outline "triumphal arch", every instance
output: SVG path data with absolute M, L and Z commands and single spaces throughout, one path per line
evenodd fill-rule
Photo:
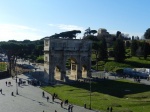
M 68 37 L 69 38 L 63 38 L 55 36 L 52 36 L 44 38 L 44 79 L 48 82 L 52 83 L 56 81 L 57 80 L 65 81 L 72 80 L 77 80 L 82 78 L 86 78 L 91 76 L 91 71 L 90 73 L 91 67 L 91 51 L 92 43 L 90 40 L 76 39 Z

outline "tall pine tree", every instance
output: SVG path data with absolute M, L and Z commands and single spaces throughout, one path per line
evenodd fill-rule
M 107 48 L 106 39 L 104 37 L 100 39 L 99 46 L 99 60 L 103 60 L 104 61 L 108 59 Z
M 114 60 L 118 62 L 123 62 L 125 59 L 125 48 L 124 41 L 120 38 L 118 38 L 114 43 L 113 49 L 114 51 Z
M 132 40 L 131 47 L 131 54 L 132 56 L 136 56 L 136 52 L 138 48 L 138 41 L 136 40 Z

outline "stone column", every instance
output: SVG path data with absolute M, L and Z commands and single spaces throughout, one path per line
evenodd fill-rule
M 66 79 L 66 58 L 64 54 L 64 53 L 63 51 L 62 58 L 60 59 L 61 61 L 61 80 L 66 81 L 64 82 L 68 81 Z
M 54 67 L 55 66 L 51 65 L 49 67 L 49 81 L 52 85 L 54 82 L 54 74 L 55 76 L 54 71 Z
M 54 82 L 54 75 L 55 65 L 55 61 L 53 60 L 55 60 L 54 56 L 50 54 L 49 61 L 49 81 L 52 85 Z
M 83 78 L 82 77 L 82 67 L 81 58 L 80 54 L 78 58 L 77 69 L 77 79 Z

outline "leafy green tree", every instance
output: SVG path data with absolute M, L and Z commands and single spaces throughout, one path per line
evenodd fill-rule
M 114 53 L 114 60 L 118 62 L 123 62 L 125 59 L 125 50 L 124 41 L 120 38 L 118 38 L 114 43 L 113 47 Z
M 99 58 L 98 56 L 99 60 L 103 60 L 104 61 L 108 59 L 107 48 L 106 39 L 105 38 L 101 38 L 101 40 L 100 40 L 98 49 L 99 51 Z
M 144 34 L 144 38 L 146 39 L 150 39 L 150 28 L 148 28 Z
M 132 36 L 132 40 L 134 40 L 134 36 Z
M 83 39 L 88 39 L 92 41 L 98 41 L 97 37 L 93 35 L 86 35 L 88 36 L 84 36 Z
M 139 45 L 137 50 L 136 51 L 136 56 L 139 57 L 140 60 L 141 55 L 142 57 L 144 53 L 141 46 Z
M 11 57 L 12 58 L 17 59 L 14 57 L 18 56 L 17 57 L 25 59 L 29 59 L 29 58 L 34 60 L 35 61 L 38 56 L 41 56 L 45 53 L 43 52 L 44 46 L 44 42 L 42 38 L 41 40 L 37 40 L 33 41 L 27 40 L 22 41 L 10 40 L 7 42 L 0 42 L 0 48 L 4 50 L 8 57 L 9 62 Z
M 105 39 L 110 37 L 110 34 L 108 33 L 101 33 L 103 34 L 98 34 L 97 38 L 99 39 L 97 40 L 101 40 L 102 38 L 106 38 Z
M 98 61 L 99 47 L 99 42 L 96 36 L 92 35 L 86 35 L 88 36 L 84 36 L 83 39 L 88 39 L 92 41 L 93 41 L 92 46 L 92 50 L 96 57 L 94 61 L 95 61 L 97 66 L 97 71 L 98 69 Z
M 7 54 L 9 62 L 11 58 L 14 60 L 17 58 L 18 54 L 20 54 L 22 52 L 22 48 L 20 44 L 12 42 L 2 42 L 1 41 L 0 46 L 3 50 L 5 54 Z
M 40 63 L 44 63 L 44 56 L 39 56 L 38 58 L 37 56 L 36 62 Z
M 12 73 L 12 70 L 15 71 L 16 59 L 17 61 L 18 55 L 22 52 L 22 48 L 21 45 L 15 42 L 1 42 L 0 44 L 0 48 L 3 49 L 3 53 L 5 53 L 7 55 L 9 64 L 10 73 Z
M 131 46 L 131 45 L 129 41 L 126 41 L 125 45 L 127 49 L 128 48 Z
M 136 40 L 132 40 L 131 45 L 131 54 L 132 56 L 136 56 L 136 52 L 138 48 L 138 41 Z
M 147 59 L 147 57 L 149 53 L 150 48 L 149 50 L 150 46 L 149 43 L 148 43 L 144 41 L 142 47 L 143 55 L 144 59 Z
M 116 38 L 118 38 L 121 34 L 120 30 L 119 32 L 118 30 L 116 33 Z

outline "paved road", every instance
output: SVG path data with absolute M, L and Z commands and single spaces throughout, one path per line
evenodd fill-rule
M 60 105 L 60 100 L 56 100 L 55 102 L 52 102 L 51 95 L 47 93 L 45 95 L 50 97 L 50 99 L 48 103 L 45 97 L 44 99 L 42 96 L 42 91 L 39 87 L 35 87 L 31 85 L 26 85 L 19 87 L 18 86 L 19 95 L 16 95 L 16 80 L 14 79 L 9 78 L 1 80 L 0 81 L 0 90 L 2 87 L 2 93 L 4 94 L 0 94 L 0 111 L 3 112 L 43 112 L 44 109 L 44 112 L 55 112 L 56 109 L 57 111 L 58 112 L 68 112 L 67 107 L 68 109 L 68 106 L 64 106 L 64 108 L 61 108 Z M 73 110 L 73 112 L 97 112 L 95 111 L 86 109 L 82 107 L 74 105 Z M 19 78 L 27 79 L 30 77 L 23 75 L 18 75 Z M 6 86 L 5 82 L 7 81 L 12 83 L 12 86 Z M 13 91 L 15 96 L 11 96 L 11 94 Z
M 123 79 L 129 80 L 134 82 L 134 79 L 132 78 L 127 77 L 127 78 L 120 77 L 112 75 L 109 73 L 107 73 L 106 77 L 107 75 L 110 80 Z M 140 82 L 141 84 L 150 85 L 150 79 L 149 81 L 146 79 L 140 79 L 141 81 Z

